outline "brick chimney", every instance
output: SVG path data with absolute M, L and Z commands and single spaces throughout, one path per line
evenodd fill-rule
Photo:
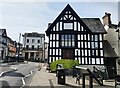
M 103 16 L 102 20 L 103 18 L 103 25 L 108 25 L 108 27 L 111 23 L 111 14 L 106 12 L 105 11 L 105 16 Z

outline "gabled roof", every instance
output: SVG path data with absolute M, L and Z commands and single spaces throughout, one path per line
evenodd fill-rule
M 120 22 L 119 20 L 118 27 L 120 27 Z
M 101 22 L 99 18 L 81 18 L 82 20 L 93 33 L 107 33 L 105 29 L 104 28 L 104 27 Z
M 78 22 L 79 22 L 83 24 L 86 26 L 86 28 L 88 28 L 88 30 L 89 30 L 94 33 L 95 32 L 96 33 L 100 32 L 100 33 L 107 33 L 102 25 L 102 23 L 100 22 L 100 20 L 97 19 L 94 19 L 94 18 L 93 19 L 92 18 L 90 19 L 90 18 L 87 19 L 87 18 L 81 19 L 77 14 L 71 7 L 69 4 L 65 7 L 65 9 L 59 14 L 59 16 L 55 19 L 53 23 L 51 23 L 51 25 L 49 25 L 48 29 L 46 30 L 47 37 L 50 34 L 51 29 L 53 29 L 54 26 L 57 24 L 57 22 L 59 22 L 60 19 L 61 19 L 61 17 L 63 17 L 65 15 L 66 11 L 70 11 L 74 17 L 78 20 Z M 99 27 L 95 27 L 95 26 L 99 26 Z M 100 28 L 100 29 L 97 29 L 97 28 Z M 91 23 L 90 21 L 92 21 Z M 96 22 L 94 22 L 95 20 Z M 101 26 L 102 28 L 100 28 Z M 94 30 L 93 28 L 95 28 Z M 94 27 L 91 27 L 94 26 Z M 91 26 L 91 25 L 93 25 Z
M 0 29 L 0 35 L 4 36 L 2 37 L 7 37 L 6 29 Z
M 110 44 L 107 40 L 104 40 L 103 43 L 104 54 L 105 58 L 118 58 L 119 57 L 114 50 Z

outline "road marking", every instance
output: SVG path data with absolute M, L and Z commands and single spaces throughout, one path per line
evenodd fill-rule
M 22 81 L 23 85 L 19 88 L 24 88 L 24 87 L 26 83 L 25 82 L 25 78 L 29 77 L 29 76 L 33 75 L 33 72 L 38 70 L 36 68 L 35 70 L 31 70 L 30 72 L 31 73 L 22 78 Z
M 14 68 L 14 69 L 6 71 L 4 71 L 0 73 L 0 77 L 5 73 L 13 71 L 16 71 L 17 69 L 18 68 Z
M 25 85 L 25 81 L 23 77 L 22 80 L 23 85 Z

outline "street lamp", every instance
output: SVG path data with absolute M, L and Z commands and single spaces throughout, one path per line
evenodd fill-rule
M 118 32 L 118 56 L 119 54 L 119 46 L 120 34 L 119 36 L 120 30 L 118 29 L 115 31 Z M 120 66 L 120 59 L 118 59 L 118 63 Z
M 18 55 L 17 59 L 19 62 L 19 58 L 20 50 L 20 42 L 21 38 L 21 34 L 20 32 L 19 37 L 18 48 Z
M 118 29 L 115 31 L 118 32 L 118 48 L 119 46 L 120 34 L 119 36 L 120 30 Z

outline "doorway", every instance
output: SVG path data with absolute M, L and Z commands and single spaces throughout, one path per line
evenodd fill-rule
M 65 59 L 74 59 L 74 49 L 62 49 L 62 58 Z

